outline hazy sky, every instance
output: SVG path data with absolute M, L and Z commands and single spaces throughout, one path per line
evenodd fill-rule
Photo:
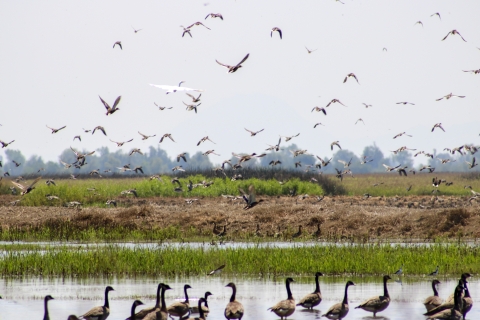
M 274 145 L 280 136 L 299 134 L 292 142 L 316 155 L 331 156 L 330 143 L 338 139 L 342 147 L 361 155 L 364 147 L 376 143 L 386 155 L 402 146 L 430 152 L 480 140 L 480 76 L 461 71 L 480 69 L 480 27 L 478 17 L 480 1 L 438 1 L 342 0 L 345 4 L 333 0 L 289 1 L 206 0 L 200 1 L 4 1 L 0 2 L 0 107 L 2 111 L 0 141 L 17 140 L 9 148 L 21 150 L 27 158 L 34 154 L 56 161 L 63 150 L 69 147 L 91 151 L 103 146 L 118 150 L 109 138 L 116 141 L 135 140 L 123 146 L 125 153 L 135 147 L 147 151 L 149 145 L 157 146 L 161 135 L 170 132 L 177 143 L 167 140 L 160 145 L 172 157 L 183 151 L 193 153 L 213 149 L 222 156 L 209 156 L 214 164 L 230 158 L 231 152 L 262 153 L 268 144 Z M 186 87 L 203 89 L 198 114 L 186 111 L 182 101 L 191 103 L 184 93 L 169 94 L 148 84 L 177 85 L 182 79 Z M 107 117 L 99 95 L 110 104 L 121 94 L 120 111 Z M 238 63 L 249 52 L 250 56 L 239 71 L 230 75 L 215 60 L 228 64 Z M 348 107 L 334 104 L 327 108 L 327 116 L 310 110 L 316 106 L 324 107 L 335 97 Z M 194 38 L 182 37 L 182 28 L 200 20 L 212 30 L 197 25 L 190 30 Z M 84 133 L 81 128 L 92 129 L 98 125 L 105 126 L 108 135 Z M 435 100 L 449 93 L 466 95 L 465 99 Z M 196 144 L 205 134 L 218 144 Z M 429 132 L 436 122 L 441 122 L 446 131 Z M 272 26 L 283 30 L 283 40 L 276 34 L 269 36 Z M 453 29 L 458 30 L 467 42 L 456 35 L 441 41 Z M 360 83 L 352 79 L 343 84 L 344 77 L 351 72 L 355 73 Z M 225 20 L 205 18 L 208 13 L 221 13 Z M 266 130 L 253 138 L 243 129 Z M 137 131 L 157 137 L 142 142 Z M 414 136 L 392 139 L 395 134 L 404 131 Z M 52 135 L 47 126 L 67 128 Z M 173 109 L 160 112 L 153 102 Z M 115 41 L 122 41 L 123 49 L 112 47 Z M 401 101 L 410 101 L 416 105 L 396 105 Z M 72 140 L 75 135 L 81 135 L 82 142 Z M 318 50 L 308 55 L 306 48 Z M 361 103 L 373 104 L 367 110 Z M 318 121 L 325 125 L 312 128 Z M 361 117 L 365 123 L 354 124 Z M 431 14 L 440 12 L 441 19 Z

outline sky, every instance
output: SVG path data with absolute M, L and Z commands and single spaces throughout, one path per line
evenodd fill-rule
M 342 0 L 345 4 L 332 0 L 298 1 L 209 0 L 199 1 L 116 1 L 0 1 L 0 125 L 0 141 L 16 140 L 9 148 L 20 150 L 26 156 L 39 155 L 45 160 L 57 161 L 61 152 L 71 146 L 79 150 L 92 151 L 104 146 L 117 151 L 116 141 L 135 139 L 121 148 L 127 153 L 134 147 L 146 152 L 149 146 L 161 146 L 172 158 L 179 153 L 215 150 L 220 156 L 210 155 L 210 160 L 216 164 L 230 158 L 232 153 L 262 153 L 270 145 L 277 144 L 279 136 L 300 135 L 284 145 L 293 143 L 313 154 L 325 157 L 333 155 L 330 143 L 337 140 L 342 147 L 360 156 L 364 148 L 375 143 L 386 155 L 402 146 L 428 152 L 468 144 L 477 144 L 480 139 L 480 75 L 461 71 L 480 69 L 480 30 L 478 22 L 479 1 L 438 1 Z M 203 89 L 198 114 L 186 110 L 182 102 L 191 103 L 191 99 L 183 93 L 168 94 L 148 84 L 176 85 L 185 80 L 184 87 Z M 215 60 L 232 65 L 238 63 L 249 52 L 249 58 L 237 72 L 229 74 Z M 99 96 L 111 105 L 120 95 L 119 111 L 107 117 Z M 311 111 L 314 106 L 325 107 L 334 97 L 346 105 L 334 104 L 327 108 L 327 115 Z M 189 26 L 199 20 L 212 30 L 199 26 L 191 27 L 192 38 L 182 36 L 182 26 Z M 105 127 L 108 136 L 82 132 L 99 125 Z M 167 140 L 159 144 L 160 136 L 170 132 L 176 143 Z M 197 147 L 197 141 L 208 135 L 216 144 L 207 142 Z M 221 13 L 225 20 L 205 18 L 210 13 Z M 269 33 L 273 27 L 280 27 L 284 38 Z M 454 28 L 467 40 L 455 35 L 441 41 Z M 435 100 L 450 93 L 466 97 Z M 137 131 L 157 137 L 143 141 Z M 393 139 L 394 135 L 404 131 L 413 136 Z M 344 84 L 344 77 L 350 73 L 356 74 L 359 84 L 352 77 Z M 446 132 L 431 129 L 435 123 L 441 123 Z M 244 128 L 264 131 L 253 137 Z M 67 126 L 54 135 L 47 126 L 56 128 Z M 173 108 L 161 111 L 154 104 Z M 397 105 L 401 101 L 411 102 L 416 105 Z M 121 40 L 123 50 L 112 45 Z M 316 51 L 309 54 L 304 46 Z M 430 16 L 438 11 L 442 17 Z M 82 141 L 72 139 L 80 134 Z M 362 103 L 372 104 L 366 109 Z

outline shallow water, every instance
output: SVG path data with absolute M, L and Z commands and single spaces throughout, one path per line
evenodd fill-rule
M 202 296 L 206 290 L 215 294 L 209 298 L 210 314 L 207 319 L 224 319 L 223 311 L 232 291 L 224 286 L 229 282 L 235 282 L 238 290 L 236 299 L 243 303 L 246 311 L 243 319 L 280 319 L 275 315 L 266 309 L 286 297 L 284 278 L 278 279 L 227 278 L 218 277 L 198 277 L 163 279 L 142 278 L 130 279 L 48 279 L 38 278 L 16 279 L 3 279 L 0 283 L 0 294 L 4 299 L 0 301 L 0 319 L 43 319 L 43 297 L 49 293 L 56 299 L 49 302 L 50 319 L 65 319 L 71 314 L 81 315 L 94 306 L 103 305 L 104 286 L 111 285 L 116 290 L 110 293 L 111 312 L 109 320 L 124 319 L 130 315 L 131 305 L 134 299 L 140 299 L 148 306 L 155 305 L 155 293 L 158 282 L 166 282 L 174 289 L 167 291 L 166 299 L 167 304 L 183 297 L 183 286 L 186 282 L 193 287 L 189 291 L 191 305 L 196 305 L 198 297 Z M 365 299 L 375 295 L 382 294 L 383 290 L 380 277 L 368 277 L 364 278 L 352 277 L 334 277 L 326 276 L 319 278 L 323 299 L 320 305 L 313 311 L 306 311 L 299 307 L 289 319 L 297 320 L 308 319 L 320 319 L 321 314 L 325 313 L 332 304 L 339 302 L 343 299 L 344 286 L 347 280 L 353 280 L 357 285 L 349 288 L 350 312 L 345 319 L 373 319 L 372 314 L 359 309 L 353 309 Z M 425 311 L 422 301 L 428 296 L 432 295 L 431 278 L 419 278 L 402 277 L 402 284 L 395 281 L 389 281 L 389 291 L 392 301 L 386 310 L 377 315 L 377 319 L 426 319 L 422 315 Z M 292 292 L 297 301 L 314 289 L 314 277 L 293 277 L 297 281 L 292 284 Z M 480 319 L 479 299 L 480 285 L 472 277 L 469 288 L 474 301 L 474 306 L 466 319 Z M 452 292 L 458 280 L 438 278 L 442 282 L 439 287 L 439 295 L 444 298 Z

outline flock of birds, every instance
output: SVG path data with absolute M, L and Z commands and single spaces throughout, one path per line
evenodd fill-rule
M 187 284 L 183 285 L 185 300 L 175 302 L 167 306 L 165 299 L 165 291 L 172 289 L 168 284 L 158 283 L 156 295 L 156 304 L 152 307 L 145 308 L 136 312 L 137 307 L 144 304 L 139 300 L 135 300 L 132 305 L 130 316 L 125 320 L 167 320 L 170 316 L 172 320 L 176 317 L 180 320 L 205 320 L 210 311 L 207 298 L 213 294 L 207 290 L 204 296 L 198 300 L 197 306 L 193 306 L 190 302 L 188 292 L 192 287 Z M 467 273 L 463 273 L 453 293 L 443 301 L 438 295 L 437 286 L 441 283 L 436 279 L 432 280 L 433 295 L 426 298 L 423 303 L 426 309 L 427 320 L 442 319 L 460 320 L 466 318 L 467 313 L 471 310 L 473 303 L 467 284 L 467 280 L 471 275 Z M 297 303 L 292 294 L 291 283 L 296 281 L 289 276 L 285 282 L 288 299 L 284 299 L 267 309 L 279 316 L 281 320 L 286 319 L 295 312 L 296 306 L 311 310 L 322 302 L 322 295 L 319 282 L 319 277 L 324 275 L 320 272 L 315 272 L 315 288 L 313 292 L 306 295 Z M 383 275 L 383 294 L 370 297 L 354 308 L 373 313 L 374 319 L 379 312 L 384 311 L 390 305 L 391 301 L 387 286 L 387 281 L 393 279 L 388 275 Z M 114 290 L 111 286 L 107 286 L 104 295 L 104 305 L 95 307 L 80 316 L 70 315 L 67 320 L 76 320 L 80 319 L 91 320 L 106 320 L 110 314 L 109 292 Z M 245 309 L 241 302 L 236 299 L 237 289 L 235 283 L 231 282 L 225 286 L 232 289 L 231 297 L 224 310 L 224 316 L 227 320 L 234 319 L 242 319 L 245 313 Z M 350 286 L 355 286 L 355 282 L 347 281 L 345 286 L 344 297 L 342 301 L 331 306 L 322 316 L 331 319 L 345 319 L 349 312 L 348 291 Z M 48 302 L 54 298 L 50 294 L 44 297 L 44 320 L 50 320 L 48 308 Z M 225 266 L 225 264 L 207 274 L 208 276 L 220 273 Z M 429 276 L 437 276 L 439 272 L 439 266 Z M 402 267 L 394 275 L 402 276 Z M 198 317 L 189 317 L 193 313 L 198 313 Z

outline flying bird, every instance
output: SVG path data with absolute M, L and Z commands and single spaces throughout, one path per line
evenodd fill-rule
M 429 17 L 438 16 L 441 21 L 441 17 L 440 13 L 437 12 L 433 14 Z
M 480 69 L 476 69 L 478 70 L 461 70 L 464 72 L 469 72 L 475 74 L 480 74 Z
M 400 133 L 394 136 L 393 139 L 395 139 L 404 135 L 411 137 L 413 136 L 406 134 L 406 132 L 401 132 L 403 133 Z
M 212 13 L 208 14 L 205 18 L 205 21 L 208 17 L 213 18 L 221 18 L 219 19 L 223 20 L 223 16 L 219 13 L 215 14 L 216 13 Z
M 177 162 L 180 162 L 180 159 L 183 159 L 185 163 L 186 162 L 187 162 L 186 158 L 186 154 L 188 153 L 184 152 L 180 154 L 178 154 L 176 158 L 177 158 Z
M 117 147 L 121 147 L 126 143 L 133 141 L 133 139 L 127 140 L 129 141 L 121 142 L 117 142 L 110 139 L 110 141 L 116 143 L 117 145 Z
M 179 86 L 161 85 L 150 84 L 151 86 L 159 88 L 163 90 L 166 90 L 166 94 L 173 93 L 181 91 L 192 91 L 201 92 L 204 90 L 198 89 L 194 89 L 185 87 L 181 87 L 183 81 L 179 83 Z
M 193 96 L 192 94 L 186 93 L 192 100 L 193 103 L 196 103 L 200 101 L 200 98 L 202 94 L 201 94 L 197 97 Z
M 217 144 L 211 140 L 208 136 L 204 136 L 206 137 L 201 138 L 199 142 L 197 144 L 198 147 L 201 143 L 208 141 L 207 140 L 215 144 Z
M 183 28 L 182 38 L 183 36 L 184 38 L 184 36 L 187 32 L 190 36 L 192 38 L 191 32 L 189 31 L 192 31 L 188 28 L 186 28 L 182 26 L 179 26 Z
M 398 102 L 395 104 L 399 104 L 408 105 L 406 104 L 412 105 L 416 105 L 414 103 L 406 102 Z
M 11 144 L 12 143 L 16 141 L 14 140 L 13 140 L 9 142 L 8 143 L 0 140 L 0 144 L 2 145 L 2 148 L 4 148 Z
M 246 205 L 244 208 L 244 210 L 248 210 L 248 209 L 252 208 L 264 200 L 262 200 L 256 201 L 256 198 L 255 189 L 253 185 L 250 185 L 248 189 L 249 193 L 247 194 L 243 189 L 239 188 L 239 190 L 242 195 L 242 196 L 246 203 Z
M 227 73 L 233 73 L 237 71 L 238 69 L 242 67 L 241 64 L 247 60 L 249 56 L 249 54 L 247 54 L 239 63 L 234 66 L 230 66 L 230 65 L 223 64 L 217 60 L 215 60 L 218 64 L 228 69 Z
M 312 50 L 308 49 L 305 45 L 305 49 L 307 50 L 308 54 L 311 54 L 313 52 L 319 50 L 317 49 Z
M 122 50 L 123 50 L 122 46 L 121 41 L 116 41 L 113 46 L 114 49 L 117 44 L 121 49 Z
M 439 101 L 445 99 L 449 100 L 450 98 L 455 97 L 461 98 L 465 98 L 465 96 L 461 96 L 455 95 L 451 93 L 448 94 L 440 98 L 436 99 L 436 101 Z
M 22 190 L 21 194 L 22 196 L 30 192 L 34 189 L 34 185 L 41 179 L 41 177 L 37 177 L 30 185 L 26 186 L 23 185 L 19 183 L 12 181 L 11 182 L 18 188 Z
M 174 142 L 175 142 L 170 133 L 167 133 L 163 135 L 160 140 L 159 143 L 162 143 L 165 138 L 168 138 Z
M 134 30 L 134 33 L 138 33 L 140 31 L 144 29 L 135 29 L 132 25 L 132 29 Z
M 449 35 L 456 35 L 460 36 L 463 41 L 466 42 L 467 42 L 461 35 L 458 31 L 454 29 L 455 30 L 453 30 L 448 33 L 447 34 L 442 40 L 442 41 L 446 40 Z
M 327 105 L 326 107 L 330 107 L 329 106 L 334 103 L 338 103 L 346 107 L 347 106 L 343 104 L 340 100 L 336 99 L 332 99 Z
M 214 270 L 213 270 L 206 275 L 209 276 L 221 273 L 224 268 L 225 268 L 225 264 L 223 265 L 222 265 Z
M 99 96 L 100 99 L 107 111 L 106 113 L 107 117 L 109 114 L 112 114 L 118 110 L 120 110 L 117 106 L 119 103 L 121 99 L 121 96 L 118 96 L 114 103 L 112 107 L 107 103 Z
M 94 128 L 92 132 L 92 136 L 94 134 L 96 130 L 98 130 L 102 132 L 105 136 L 107 136 L 106 132 L 103 126 L 98 126 Z
M 422 21 L 417 21 L 414 25 L 420 24 L 423 28 L 423 24 Z
M 373 105 L 364 103 L 362 103 L 366 108 L 373 107 Z
M 80 135 L 76 135 L 75 137 L 74 135 L 73 142 L 75 139 L 79 139 L 77 140 L 81 141 L 81 136 Z
M 349 77 L 353 77 L 357 82 L 359 85 L 359 82 L 355 74 L 353 73 L 349 73 L 345 78 L 343 82 L 344 83 L 346 83 Z
M 197 112 L 197 107 L 201 105 L 201 103 L 194 105 L 196 104 L 190 104 L 190 105 L 185 103 L 185 102 L 182 101 L 184 104 L 185 105 L 187 106 L 186 110 L 189 111 L 190 111 L 194 110 L 195 112 L 196 114 Z
M 444 128 L 443 128 L 441 123 L 436 123 L 433 127 L 431 131 L 432 133 L 435 129 L 436 128 L 440 128 L 441 130 L 445 132 Z
M 323 112 L 325 116 L 326 114 L 327 116 L 326 110 L 327 109 L 323 108 L 317 106 L 313 108 L 311 112 L 315 111 L 319 112 Z
M 475 157 L 473 157 L 472 162 L 464 161 L 468 164 L 469 168 L 470 169 L 471 169 L 478 165 L 478 163 L 476 163 L 476 161 Z
M 157 105 L 154 101 L 155 106 L 157 106 L 158 107 L 160 111 L 162 111 L 166 109 L 172 109 L 172 107 L 164 107 Z
M 195 26 L 202 26 L 208 29 L 208 30 L 212 30 L 211 29 L 207 27 L 202 23 L 198 21 L 194 23 L 187 27 L 187 29 L 190 29 Z
M 355 125 L 356 124 L 361 121 L 364 125 L 365 125 L 365 124 L 362 118 L 360 118 L 356 121 Z
M 287 142 L 294 138 L 294 137 L 298 137 L 300 134 L 299 132 L 297 135 L 286 137 L 288 136 L 282 136 L 284 137 L 286 142 Z
M 258 131 L 254 132 L 256 131 L 247 130 L 249 129 L 244 128 L 246 131 L 250 133 L 252 137 L 261 132 L 265 130 L 263 129 L 262 129 Z
M 273 32 L 278 32 L 281 40 L 282 38 L 282 31 L 281 29 L 277 27 L 273 27 L 271 30 L 271 37 L 273 36 Z
M 65 126 L 64 126 L 60 128 L 57 129 L 53 128 L 52 128 L 47 125 L 46 127 L 52 130 L 52 132 L 50 133 L 54 134 L 63 129 L 67 127 Z
M 319 125 L 325 126 L 321 123 L 317 123 L 314 125 L 314 129 L 315 128 Z
M 335 141 L 331 143 L 331 149 L 333 152 L 333 147 L 336 146 L 341 150 L 342 149 L 340 145 L 339 146 L 339 141 Z
M 138 133 L 142 136 L 142 140 L 147 140 L 149 138 L 157 136 L 156 135 L 156 134 L 152 136 L 150 136 L 143 134 L 139 132 Z

